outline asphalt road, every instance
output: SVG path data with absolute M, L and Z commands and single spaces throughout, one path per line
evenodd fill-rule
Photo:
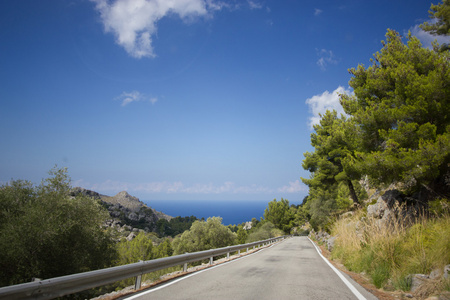
M 305 237 L 293 237 L 271 247 L 233 261 L 195 273 L 142 292 L 126 299 L 230 299 L 234 300 L 245 299 L 364 299 L 372 300 L 377 298 L 365 290 L 347 276 L 343 274 L 347 280 L 351 282 L 356 290 L 354 294 L 351 290 L 329 265 L 323 260 L 311 242 Z

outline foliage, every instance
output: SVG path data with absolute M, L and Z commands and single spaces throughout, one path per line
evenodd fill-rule
M 284 235 L 284 232 L 276 227 L 274 224 L 269 221 L 265 221 L 260 227 L 250 233 L 249 234 L 246 242 L 248 243 L 267 239 Z
M 165 219 L 159 219 L 156 224 L 157 232 L 160 236 L 170 236 L 174 237 L 179 234 L 189 229 L 196 220 L 199 220 L 195 216 L 185 217 L 177 216 L 168 221 Z
M 302 164 L 303 168 L 311 172 L 310 179 L 301 178 L 304 183 L 309 186 L 310 193 L 305 207 L 311 218 L 311 224 L 316 230 L 320 228 L 325 229 L 331 221 L 330 217 L 333 212 L 343 210 L 349 209 L 353 203 L 359 204 L 360 200 L 366 198 L 365 193 L 357 180 L 359 175 L 349 172 L 344 166 L 343 162 L 346 157 L 353 156 L 358 144 L 353 133 L 353 122 L 344 116 L 338 117 L 337 112 L 333 111 L 327 111 L 322 117 L 319 124 L 314 125 L 315 132 L 311 134 L 311 144 L 314 148 L 314 152 L 307 152 L 304 154 L 305 158 Z
M 405 45 L 397 32 L 388 29 L 382 49 L 374 55 L 371 66 L 367 67 L 361 65 L 348 71 L 353 75 L 349 84 L 354 90 L 353 94 L 340 95 L 340 101 L 347 115 L 338 117 L 335 111 L 327 111 L 321 118 L 320 123 L 314 126 L 315 132 L 311 134 L 311 143 L 315 150 L 304 154 L 303 168 L 312 172 L 309 179 L 302 178 L 303 182 L 309 186 L 309 194 L 304 208 L 309 215 L 311 225 L 316 229 L 329 229 L 337 214 L 351 208 L 349 197 L 357 204 L 367 196 L 359 183 L 360 179 L 367 176 L 370 184 L 379 186 L 400 183 L 410 195 L 422 187 L 435 194 L 446 194 L 441 190 L 443 177 L 449 171 L 450 155 L 450 69 L 450 51 L 438 51 L 437 43 L 434 50 L 423 48 L 418 39 L 409 34 Z
M 236 234 L 231 232 L 230 229 L 222 224 L 222 218 L 218 217 L 210 217 L 206 222 L 198 220 L 194 222 L 189 230 L 184 232 L 181 236 L 176 237 L 172 243 L 174 251 L 174 254 L 182 254 L 186 252 L 194 252 L 232 245 L 236 243 Z
M 0 267 L 2 271 L 0 277 L 0 285 L 8 285 L 21 283 L 29 281 L 34 277 L 41 278 L 49 278 L 92 270 L 111 266 L 116 256 L 116 251 L 110 235 L 101 228 L 101 224 L 108 217 L 108 213 L 94 200 L 85 196 L 69 197 L 70 182 L 66 168 L 60 169 L 55 168 L 49 172 L 51 176 L 45 180 L 38 186 L 33 186 L 30 182 L 18 180 L 0 187 Z
M 272 223 L 277 228 L 285 232 L 289 233 L 292 226 L 292 222 L 294 218 L 294 212 L 290 209 L 289 204 L 289 200 L 281 198 L 280 202 L 275 199 L 267 204 L 268 206 L 265 210 L 264 215 L 264 219 Z
M 141 260 L 143 261 L 150 260 L 155 258 L 152 239 L 148 235 L 141 231 L 135 238 L 130 241 L 128 241 L 125 239 L 121 241 L 118 245 L 119 258 L 116 265 L 123 265 L 138 262 Z
M 320 124 L 314 125 L 315 132 L 311 134 L 311 144 L 314 148 L 314 153 L 307 152 L 304 154 L 305 158 L 302 165 L 304 169 L 309 170 L 312 174 L 312 178 L 308 179 L 302 178 L 302 181 L 312 189 L 333 189 L 337 193 L 337 185 L 344 183 L 347 187 L 347 193 L 346 198 L 351 197 L 354 203 L 359 203 L 358 195 L 356 194 L 354 186 L 351 175 L 346 172 L 342 163 L 347 156 L 352 156 L 356 148 L 357 143 L 354 138 L 353 131 L 350 125 L 352 121 L 348 121 L 344 116 L 338 117 L 336 111 L 329 111 L 327 110 L 325 114 L 321 116 Z M 332 197 L 337 198 L 337 194 Z
M 169 239 L 164 239 L 159 245 L 155 246 L 153 241 L 154 239 L 154 234 L 150 233 L 140 232 L 132 241 L 123 240 L 117 245 L 118 249 L 119 257 L 115 265 L 122 265 L 134 263 L 141 261 L 144 261 L 171 256 L 173 253 L 172 247 Z M 121 288 L 132 285 L 134 282 L 134 278 L 130 278 L 121 281 L 114 286 Z M 157 279 L 162 273 L 160 272 L 155 272 L 151 274 L 145 274 L 142 279 L 144 281 L 150 279 Z
M 376 53 L 371 66 L 367 68 L 361 65 L 349 71 L 353 76 L 349 83 L 354 90 L 354 95 L 341 95 L 341 104 L 354 123 L 353 129 L 359 145 L 359 149 L 354 156 L 347 156 L 343 164 L 350 174 L 368 175 L 372 183 L 379 184 L 397 182 L 426 185 L 442 174 L 442 168 L 449 162 L 450 144 L 450 124 L 449 120 L 450 102 L 450 53 L 446 52 L 442 53 L 422 47 L 420 41 L 409 33 L 407 45 L 403 43 L 401 37 L 397 32 L 390 30 L 386 34 L 387 39 L 380 52 Z
M 237 233 L 237 243 L 240 244 L 244 244 L 246 242 L 248 235 L 248 234 L 247 230 L 244 230 L 242 225 L 239 225 L 238 229 L 236 235 Z
M 435 20 L 437 22 L 431 23 L 425 22 L 419 26 L 423 30 L 429 32 L 434 35 L 450 35 L 450 0 L 443 0 L 442 3 L 435 5 L 431 4 L 431 9 L 429 12 L 430 18 Z

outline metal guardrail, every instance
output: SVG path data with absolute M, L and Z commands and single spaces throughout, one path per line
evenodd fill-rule
M 211 265 L 215 256 L 227 254 L 228 259 L 230 253 L 236 252 L 246 248 L 249 249 L 276 242 L 285 238 L 285 236 L 256 242 L 203 251 L 179 255 L 114 267 L 48 279 L 27 283 L 4 287 L 0 288 L 0 299 L 51 299 L 105 285 L 136 276 L 136 283 L 135 288 L 139 289 L 142 275 L 163 269 L 179 265 L 183 265 L 186 272 L 188 263 L 194 262 L 206 259 L 210 259 Z

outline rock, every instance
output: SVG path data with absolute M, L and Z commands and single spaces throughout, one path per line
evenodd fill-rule
M 252 223 L 253 222 L 249 221 L 245 223 L 243 227 L 244 230 L 250 230 L 252 227 Z
M 450 278 L 450 263 L 448 266 L 447 264 L 444 268 L 444 272 L 443 272 L 444 274 L 443 275 L 445 279 L 446 279 Z
M 128 219 L 132 220 L 133 221 L 138 221 L 139 219 L 139 217 L 136 213 L 132 212 L 128 215 Z
M 101 199 L 101 195 L 98 193 L 94 191 L 89 190 L 79 187 L 75 187 L 71 189 L 70 196 L 75 197 L 80 194 L 84 196 L 87 196 L 96 199 Z
M 328 251 L 332 252 L 331 251 L 333 250 L 336 239 L 336 236 L 331 236 L 327 241 L 327 245 Z
M 132 232 L 127 236 L 126 240 L 127 238 L 127 241 L 129 241 L 133 240 L 136 236 L 136 234 Z
M 388 208 L 388 206 L 386 202 L 384 201 L 382 197 L 379 197 L 376 203 L 372 205 L 367 206 L 367 216 L 373 218 L 380 219 L 383 217 L 384 213 Z
M 429 279 L 429 276 L 424 274 L 414 274 L 412 275 L 411 276 L 411 292 L 413 292 L 413 293 L 423 284 Z
M 429 278 L 431 279 L 435 279 L 439 278 L 442 274 L 443 273 L 441 269 L 438 269 L 440 268 L 434 270 L 430 273 Z

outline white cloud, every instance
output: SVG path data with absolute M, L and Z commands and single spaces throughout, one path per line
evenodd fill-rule
M 309 118 L 309 124 L 311 129 L 313 129 L 313 125 L 318 124 L 321 118 L 319 114 L 324 114 L 328 110 L 336 110 L 338 114 L 344 114 L 343 108 L 340 104 L 339 99 L 339 94 L 350 94 L 351 92 L 340 86 L 332 92 L 326 91 L 319 95 L 316 95 L 306 100 L 306 104 L 308 105 L 313 116 Z
M 150 104 L 155 104 L 158 100 L 157 98 L 153 97 L 148 97 L 141 93 L 137 91 L 134 91 L 130 92 L 124 92 L 119 96 L 114 99 L 118 100 L 122 100 L 121 106 L 125 106 L 131 103 L 131 102 L 135 102 L 144 101 L 152 103 Z
M 303 192 L 308 190 L 307 186 L 298 180 L 297 180 L 293 182 L 289 182 L 289 185 L 284 186 L 278 189 L 278 192 L 285 193 L 294 193 Z
M 101 183 L 92 184 L 82 180 L 73 181 L 73 186 L 80 186 L 89 189 L 106 193 L 114 194 L 123 190 L 144 193 L 162 193 L 171 194 L 175 193 L 196 194 L 221 194 L 225 193 L 234 194 L 247 194 L 270 193 L 274 191 L 269 188 L 257 185 L 243 186 L 239 186 L 232 182 L 225 182 L 219 185 L 211 183 L 186 185 L 181 182 L 168 182 L 164 181 L 160 182 L 136 183 L 131 183 L 108 180 Z
M 247 1 L 250 7 L 250 9 L 259 9 L 263 8 L 263 5 L 254 1 L 249 0 Z
M 317 64 L 322 70 L 325 70 L 328 65 L 331 64 L 337 64 L 338 62 L 335 57 L 335 56 L 331 50 L 321 49 L 316 49 L 317 54 L 319 57 Z
M 419 25 L 413 26 L 415 27 L 410 28 L 411 34 L 416 37 L 420 40 L 423 46 L 431 49 L 432 47 L 432 42 L 436 40 L 441 45 L 444 43 L 450 43 L 450 36 L 435 36 L 423 30 L 419 27 Z M 405 37 L 409 33 L 404 33 Z
M 324 10 L 318 9 L 316 7 L 314 14 L 314 16 L 316 16 L 320 15 L 323 11 Z
M 73 186 L 78 186 L 109 195 L 113 195 L 121 191 L 128 191 L 129 193 L 152 194 L 201 194 L 206 195 L 211 194 L 245 194 L 249 195 L 254 194 L 269 194 L 271 195 L 277 193 L 296 193 L 308 191 L 308 189 L 304 184 L 297 180 L 277 189 L 272 188 L 255 184 L 244 186 L 240 186 L 232 182 L 225 182 L 221 184 L 205 183 L 200 183 L 187 185 L 179 181 L 171 182 L 163 181 L 159 182 L 133 183 L 109 180 L 99 183 L 90 183 L 83 180 L 79 180 L 72 182 Z
M 96 3 L 96 8 L 100 15 L 105 31 L 113 33 L 116 39 L 116 43 L 125 48 L 128 53 L 135 58 L 152 57 L 156 57 L 152 44 L 152 37 L 157 33 L 157 22 L 164 17 L 170 14 L 174 14 L 183 19 L 190 19 L 201 16 L 206 16 L 212 11 L 221 9 L 223 5 L 219 2 L 212 0 L 115 0 L 111 1 L 105 0 L 90 0 Z

